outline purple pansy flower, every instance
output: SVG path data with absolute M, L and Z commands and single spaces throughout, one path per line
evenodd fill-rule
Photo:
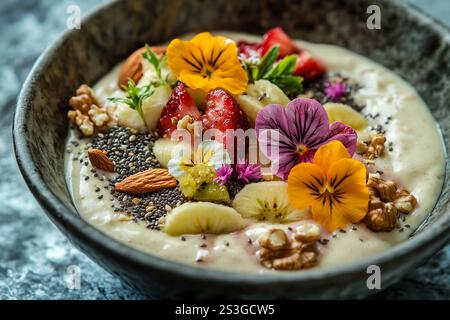
M 214 180 L 217 182 L 220 182 L 221 185 L 224 185 L 228 183 L 233 173 L 233 170 L 231 166 L 229 165 L 222 165 L 220 168 L 216 169 L 216 172 L 217 176 Z
M 261 171 L 261 165 L 254 164 L 250 164 L 246 162 L 246 163 L 241 164 L 237 164 L 236 167 L 237 178 L 242 181 L 248 183 L 248 182 L 260 180 L 262 178 Z
M 344 83 L 340 82 L 336 82 L 332 83 L 328 83 L 325 88 L 325 94 L 327 98 L 331 101 L 337 101 L 345 94 L 346 90 L 346 86 Z
M 287 179 L 289 173 L 294 166 L 302 162 L 311 162 L 315 154 L 319 147 L 333 140 L 338 140 L 342 142 L 352 156 L 354 154 L 356 147 L 357 134 L 351 127 L 339 122 L 335 122 L 330 126 L 327 114 L 325 110 L 320 103 L 312 99 L 299 98 L 292 101 L 285 107 L 278 105 L 269 105 L 259 111 L 255 124 L 259 145 L 262 151 L 271 161 L 271 166 L 272 172 L 283 179 Z

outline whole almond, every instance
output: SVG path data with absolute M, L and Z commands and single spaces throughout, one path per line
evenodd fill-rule
M 142 53 L 145 52 L 145 48 L 140 48 L 131 54 L 124 63 L 121 69 L 119 74 L 118 85 L 121 88 L 128 84 L 128 79 L 131 78 L 137 84 L 143 75 L 142 64 L 143 58 Z
M 131 54 L 124 63 L 119 74 L 118 85 L 122 90 L 122 86 L 126 86 L 128 83 L 128 79 L 131 78 L 136 84 L 139 82 L 143 75 L 142 63 L 144 59 L 142 55 L 146 50 L 145 48 L 140 48 Z M 160 57 L 165 53 L 167 47 L 150 47 L 156 55 Z
M 107 152 L 102 150 L 96 149 L 90 149 L 88 152 L 88 156 L 92 166 L 98 169 L 103 170 L 109 172 L 114 172 L 114 164 L 108 157 Z
M 172 188 L 176 186 L 177 182 L 175 178 L 170 175 L 166 169 L 156 168 L 158 169 L 150 169 L 140 172 L 128 177 L 115 185 L 115 189 L 122 192 L 133 195 L 140 195 L 168 188 Z

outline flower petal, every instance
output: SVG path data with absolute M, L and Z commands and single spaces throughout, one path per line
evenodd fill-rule
M 192 149 L 190 145 L 185 143 L 180 143 L 175 146 L 172 152 L 171 158 L 168 163 L 168 170 L 171 175 L 177 179 L 186 173 L 188 169 L 194 166 L 194 162 L 192 160 Z
M 225 37 L 219 36 L 214 37 L 208 32 L 197 34 L 191 41 L 185 41 L 178 39 L 173 40 L 169 45 L 167 51 L 168 61 L 168 65 L 178 78 L 181 81 L 191 88 L 205 91 L 209 91 L 218 88 L 222 88 L 234 94 L 240 94 L 245 90 L 248 84 L 248 77 L 247 73 L 243 68 L 238 58 L 238 51 L 236 43 Z
M 313 163 L 319 166 L 324 173 L 327 173 L 331 165 L 337 161 L 343 159 L 351 157 L 344 145 L 340 141 L 334 140 L 323 146 L 319 148 L 315 154 L 314 158 Z
M 330 127 L 330 131 L 325 143 L 329 142 L 333 140 L 337 140 L 343 143 L 345 147 L 352 157 L 356 150 L 357 134 L 353 128 L 343 123 L 339 122 L 333 122 Z
M 176 74 L 180 74 L 183 70 L 187 70 L 191 72 L 198 72 L 202 69 L 202 64 L 199 58 L 199 52 L 198 48 L 189 41 L 185 41 L 178 39 L 174 39 L 169 45 L 167 49 L 168 63 L 171 70 Z
M 301 163 L 294 167 L 289 175 L 287 190 L 289 200 L 294 207 L 301 210 L 306 208 L 316 203 L 319 196 L 320 196 L 326 182 L 326 177 L 318 165 L 310 163 Z
M 208 140 L 210 141 L 205 141 L 201 143 L 201 148 L 203 152 L 203 163 L 213 167 L 216 169 L 220 168 L 224 164 L 230 164 L 231 162 L 230 158 L 228 153 L 221 143 L 216 141 Z
M 285 111 L 286 115 L 285 118 L 288 119 L 284 129 L 288 132 L 288 136 L 297 144 L 304 144 L 310 149 L 316 149 L 323 144 L 324 137 L 328 137 L 329 133 L 329 121 L 325 110 L 319 102 L 313 99 L 299 98 L 291 101 L 287 106 Z
M 344 228 L 351 223 L 343 214 L 344 210 L 340 207 L 330 204 L 333 199 L 328 196 L 325 199 L 325 203 L 315 201 L 312 206 L 312 211 L 311 215 L 314 220 L 326 228 L 330 232 L 331 232 L 337 229 Z
M 242 67 L 238 66 L 239 67 L 234 67 L 229 69 L 225 71 L 221 69 L 219 69 L 213 72 L 211 79 L 216 81 L 218 85 L 215 87 L 220 87 L 224 88 L 233 94 L 241 94 L 247 88 L 248 84 L 248 76 L 246 71 Z
M 255 127 L 257 134 L 259 145 L 263 154 L 272 161 L 271 169 L 273 173 L 284 179 L 286 179 L 292 167 L 299 163 L 299 157 L 296 151 L 296 143 L 290 138 L 288 129 L 289 125 L 289 118 L 288 120 L 284 106 L 272 104 L 274 105 L 269 105 L 259 111 L 255 121 Z
M 336 207 L 341 210 L 341 214 L 348 220 L 353 223 L 361 221 L 367 213 L 368 208 L 369 196 L 368 190 L 366 184 L 366 169 L 363 163 L 353 159 L 341 159 L 330 166 L 327 176 L 327 179 L 330 186 L 334 191 L 333 196 L 337 204 Z

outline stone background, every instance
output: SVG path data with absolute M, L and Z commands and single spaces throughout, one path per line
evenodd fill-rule
M 66 21 L 66 9 L 69 4 L 78 4 L 83 13 L 103 1 L 87 0 L 62 1 L 52 0 L 1 0 L 0 5 L 0 116 L 0 282 L 0 299 L 141 299 L 145 298 L 104 271 L 71 245 L 46 217 L 26 187 L 18 171 L 12 150 L 11 127 L 16 98 L 22 83 L 39 54 L 64 30 Z M 450 244 L 431 259 L 428 263 L 409 275 L 398 284 L 374 296 L 380 299 L 450 299 Z M 450 2 L 446 0 L 410 0 L 430 14 L 450 25 Z M 81 290 L 69 290 L 65 284 L 66 268 L 72 264 L 81 267 Z

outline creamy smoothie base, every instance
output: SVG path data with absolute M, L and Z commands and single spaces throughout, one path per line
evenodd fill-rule
M 377 63 L 341 47 L 296 41 L 297 46 L 309 52 L 324 64 L 328 74 L 337 73 L 361 87 L 351 94 L 356 104 L 364 106 L 362 113 L 368 121 L 366 128 L 358 131 L 358 138 L 363 139 L 381 128 L 387 139 L 383 156 L 365 162 L 369 172 L 381 172 L 384 180 L 393 180 L 417 199 L 417 205 L 411 213 L 399 215 L 398 227 L 389 232 L 374 232 L 361 222 L 331 231 L 321 227 L 320 238 L 315 245 L 317 252 L 317 262 L 313 268 L 332 267 L 355 261 L 383 251 L 408 238 L 430 213 L 440 194 L 444 175 L 444 151 L 438 128 L 427 107 L 414 89 L 402 79 Z M 66 170 L 66 179 L 76 207 L 82 218 L 109 236 L 138 250 L 167 259 L 196 266 L 229 271 L 262 273 L 275 271 L 262 265 L 260 259 L 260 241 L 269 230 L 277 228 L 285 231 L 291 241 L 297 227 L 307 222 L 315 222 L 310 218 L 279 224 L 252 220 L 245 217 L 246 227 L 230 233 L 218 234 L 186 234 L 174 236 L 148 226 L 146 222 L 114 209 L 120 207 L 120 199 L 113 196 L 114 179 L 118 173 L 110 173 L 95 169 L 89 161 L 88 154 L 93 138 L 81 138 L 77 128 L 72 128 L 67 141 Z M 117 108 L 109 97 L 123 97 L 124 93 L 116 86 L 123 65 L 119 65 L 92 87 L 98 103 L 106 108 Z M 215 32 L 236 41 L 257 42 L 262 38 L 246 34 Z M 141 84 L 153 75 L 145 71 L 145 62 Z M 137 126 L 132 130 L 145 130 L 145 124 Z M 133 140 L 137 131 L 132 131 L 127 138 Z M 128 107 L 121 105 L 117 109 Z

